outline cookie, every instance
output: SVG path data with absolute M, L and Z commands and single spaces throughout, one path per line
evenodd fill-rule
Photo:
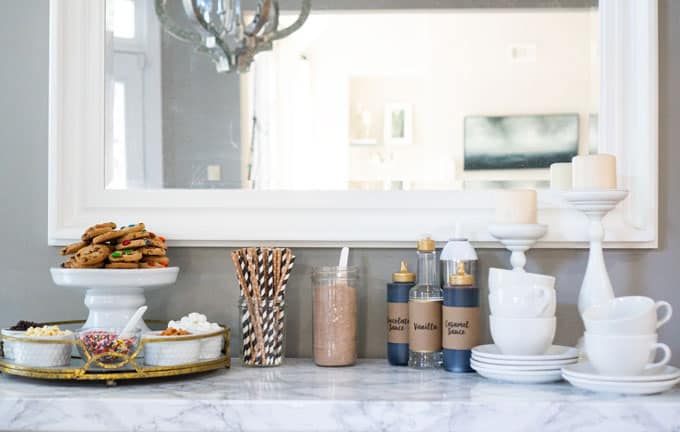
M 162 237 L 156 237 L 148 239 L 146 246 L 151 247 L 155 247 L 160 248 L 167 249 L 167 246 L 164 238 Z
M 75 260 L 75 257 L 72 257 L 61 265 L 65 268 L 78 269 L 99 268 L 103 267 L 104 263 L 105 262 L 96 263 L 98 264 L 88 265 L 82 264 Z
M 112 269 L 135 269 L 140 267 L 139 263 L 133 262 L 112 262 L 114 263 L 109 263 L 105 265 L 105 268 Z
M 124 236 L 128 234 L 144 231 L 145 227 L 144 223 L 139 223 L 137 224 L 132 224 L 125 226 L 121 227 L 120 232 L 124 234 L 122 235 Z
M 95 244 L 98 244 L 113 240 L 115 240 L 123 236 L 124 235 L 121 231 L 117 230 L 111 230 L 111 231 L 101 234 L 93 238 L 92 242 Z
M 138 250 L 126 249 L 122 251 L 116 251 L 112 253 L 108 256 L 110 263 L 123 262 L 139 262 L 142 258 L 142 253 Z
M 76 262 L 81 265 L 86 265 L 90 266 L 104 262 L 109 254 L 111 253 L 111 249 L 105 245 L 97 244 L 99 245 L 90 245 L 83 248 L 78 251 L 74 256 Z
M 125 240 L 118 243 L 115 247 L 116 250 L 135 249 L 151 245 L 149 239 L 138 239 L 136 240 Z
M 151 238 L 149 237 L 156 236 L 152 233 L 147 231 L 137 231 L 139 232 L 134 232 L 126 234 L 119 238 L 118 241 L 119 243 L 125 241 L 129 241 L 146 238 Z
M 68 245 L 64 247 L 59 251 L 62 256 L 75 254 L 77 252 L 84 247 L 88 245 L 88 242 L 81 241 L 79 242 Z
M 159 264 L 161 263 L 147 262 L 142 262 L 139 264 L 139 268 L 149 269 L 150 268 L 163 268 L 167 267 L 167 265 Z
M 116 224 L 112 222 L 106 222 L 108 223 L 103 223 L 95 225 L 87 229 L 81 237 L 81 241 L 90 241 L 95 237 L 105 233 L 113 230 L 116 228 Z
M 137 251 L 141 252 L 142 255 L 147 256 L 162 256 L 166 255 L 166 251 L 164 248 L 144 247 L 137 250 Z
M 161 264 L 165 266 L 169 266 L 169 258 L 166 256 L 147 256 L 142 259 L 142 262 L 147 263 L 156 263 Z
M 116 250 L 130 249 L 134 249 L 144 247 L 157 248 L 161 248 L 166 249 L 165 241 L 160 240 L 159 236 L 154 238 L 150 238 L 131 240 L 124 240 L 119 242 L 116 246 Z

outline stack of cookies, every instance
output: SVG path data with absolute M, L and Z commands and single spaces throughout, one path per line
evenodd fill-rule
M 81 241 L 67 246 L 61 249 L 61 256 L 71 255 L 69 259 L 61 265 L 65 268 L 75 268 L 79 269 L 94 268 L 125 269 L 150 268 L 162 268 L 168 266 L 167 247 L 165 238 L 148 231 L 143 223 L 132 224 L 116 229 L 116 224 L 112 222 L 108 222 L 95 225 L 87 229 L 81 237 Z

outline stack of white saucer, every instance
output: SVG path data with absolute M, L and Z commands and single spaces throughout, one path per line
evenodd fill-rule
M 587 360 L 578 364 L 564 367 L 562 372 L 565 379 L 575 386 L 594 391 L 628 394 L 652 394 L 669 390 L 680 381 L 680 370 L 667 365 L 671 358 L 671 350 L 667 345 L 658 342 L 657 329 L 671 318 L 672 310 L 670 303 L 662 301 L 656 302 L 650 298 L 636 296 L 616 298 L 608 302 L 590 307 L 582 314 L 586 330 L 584 341 L 584 349 Z M 654 361 L 660 350 L 661 360 Z M 658 311 L 663 311 L 660 319 Z
M 501 353 L 497 345 L 490 344 L 478 346 L 472 349 L 471 366 L 480 375 L 487 378 L 516 383 L 531 384 L 547 383 L 562 380 L 562 368 L 576 363 L 578 359 L 578 352 L 576 348 L 554 345 L 549 348 L 545 353 L 538 355 L 510 355 Z
M 556 306 L 555 277 L 528 273 L 522 271 L 491 268 L 489 274 L 490 331 L 495 345 L 478 346 L 472 350 L 471 367 L 484 377 L 519 383 L 542 383 L 562 380 L 561 369 L 566 366 L 577 362 L 578 352 L 575 348 L 552 345 L 555 334 L 556 324 L 555 312 Z

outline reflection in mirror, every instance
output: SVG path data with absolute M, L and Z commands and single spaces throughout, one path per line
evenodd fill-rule
M 548 186 L 550 163 L 569 161 L 574 154 L 597 153 L 599 93 L 598 20 L 596 2 L 565 2 L 569 7 L 502 8 L 509 2 L 498 0 L 499 8 L 454 8 L 412 9 L 420 5 L 387 10 L 376 0 L 376 8 L 364 9 L 314 9 L 320 1 L 312 2 L 313 13 L 296 33 L 275 42 L 273 51 L 258 53 L 248 73 L 218 72 L 212 59 L 164 32 L 154 11 L 154 0 L 107 0 L 107 58 L 106 177 L 108 189 L 148 188 L 302 190 L 450 190 Z M 290 25 L 298 15 L 300 0 L 282 3 L 281 25 Z M 180 23 L 189 21 L 180 1 L 168 3 L 168 12 Z

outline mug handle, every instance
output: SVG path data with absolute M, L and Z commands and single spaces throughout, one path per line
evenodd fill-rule
M 658 319 L 656 328 L 657 329 L 668 322 L 672 316 L 672 308 L 671 304 L 666 301 L 656 301 L 656 311 L 658 317 L 659 310 L 663 308 L 666 312 L 662 318 Z
M 539 310 L 538 315 L 542 315 L 550 304 L 551 302 L 550 289 L 546 287 L 538 287 L 537 290 L 539 293 L 539 298 L 542 299 L 542 303 Z
M 662 343 L 655 343 L 652 347 L 650 351 L 655 353 L 659 348 L 663 351 L 664 355 L 660 361 L 649 364 L 644 369 L 647 370 L 666 365 L 670 361 L 672 353 L 670 348 L 666 344 Z

